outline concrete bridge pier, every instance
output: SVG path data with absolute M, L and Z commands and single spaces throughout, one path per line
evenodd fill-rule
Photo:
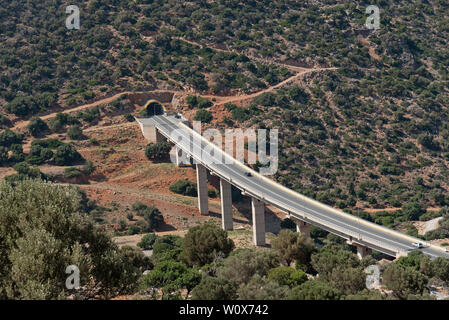
M 369 254 L 369 248 L 365 246 L 357 244 L 354 245 L 357 247 L 357 255 L 360 260 L 361 260 L 366 256 Z
M 157 126 L 144 126 L 142 130 L 144 134 L 144 137 L 150 141 L 152 143 L 157 143 L 161 142 L 166 141 L 166 138 L 160 133 L 156 127 Z
M 255 246 L 263 246 L 266 244 L 265 239 L 265 204 L 261 201 L 255 198 L 252 198 L 252 209 L 253 231 L 253 238 Z
M 201 215 L 207 215 L 209 211 L 208 210 L 208 199 L 207 178 L 207 170 L 204 166 L 200 164 L 196 164 L 197 182 L 197 186 L 198 202 L 199 210 Z
M 220 178 L 220 194 L 221 200 L 222 222 L 222 226 L 223 230 L 233 230 L 232 206 L 232 199 L 231 184 L 224 180 Z

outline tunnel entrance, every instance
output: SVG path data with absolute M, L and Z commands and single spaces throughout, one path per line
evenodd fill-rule
M 139 115 L 143 117 L 148 117 L 165 114 L 165 108 L 162 103 L 156 100 L 152 99 L 147 102 L 142 110 Z

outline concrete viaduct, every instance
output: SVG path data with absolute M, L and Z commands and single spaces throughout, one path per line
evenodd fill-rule
M 196 166 L 199 211 L 203 215 L 208 215 L 208 202 L 207 173 L 218 176 L 220 180 L 220 187 L 222 222 L 222 229 L 227 230 L 233 230 L 231 184 L 241 190 L 242 194 L 251 197 L 253 233 L 253 241 L 256 246 L 265 246 L 265 205 L 269 204 L 285 212 L 289 218 L 296 222 L 298 232 L 309 236 L 311 223 L 312 224 L 346 239 L 348 243 L 357 247 L 357 253 L 360 259 L 368 254 L 370 248 L 394 257 L 404 256 L 416 248 L 411 243 L 420 242 L 425 245 L 421 250 L 432 258 L 439 257 L 449 257 L 447 249 L 372 223 L 326 205 L 295 192 L 263 176 L 232 157 L 189 127 L 188 121 L 178 114 L 165 114 L 152 116 L 148 118 L 136 118 L 145 138 L 151 142 L 155 143 L 167 140 L 173 143 L 176 149 L 176 161 L 179 166 L 183 165 L 183 152 Z M 224 163 L 220 164 L 204 161 L 202 151 L 206 148 L 214 150 L 214 157 L 228 160 Z

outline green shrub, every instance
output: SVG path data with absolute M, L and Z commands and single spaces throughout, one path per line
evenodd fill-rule
M 212 115 L 209 111 L 202 109 L 201 109 L 197 111 L 194 117 L 195 122 L 196 121 L 200 121 L 204 123 L 209 123 L 212 119 Z
M 32 168 L 28 166 L 26 162 L 20 162 L 13 166 L 14 170 L 18 173 L 18 177 L 14 177 L 10 180 L 14 180 L 15 178 L 19 178 L 16 180 L 22 180 L 25 178 L 38 179 L 42 179 L 42 180 L 47 178 L 45 174 L 44 174 L 37 168 Z
M 147 231 L 152 231 L 160 226 L 164 221 L 163 215 L 162 214 L 158 208 L 154 206 L 149 206 L 143 211 L 143 215 L 144 219 L 147 223 Z
M 39 111 L 39 107 L 35 100 L 32 97 L 28 96 L 20 95 L 16 97 L 11 101 L 11 102 L 6 105 L 5 109 L 10 113 L 12 113 L 18 116 L 26 116 L 30 114 L 33 114 Z
M 228 238 L 227 232 L 223 230 L 219 227 L 211 223 L 204 223 L 204 224 L 190 228 L 182 242 L 182 257 L 189 265 L 200 266 L 213 262 L 220 254 L 223 258 L 228 256 L 230 252 L 234 249 L 234 242 Z
M 64 170 L 64 174 L 65 178 L 76 178 L 81 176 L 82 174 L 82 173 L 79 169 L 75 168 L 65 168 Z
M 196 107 L 198 104 L 198 97 L 196 96 L 188 95 L 186 99 L 186 103 L 191 107 Z
M 84 137 L 83 131 L 80 126 L 76 125 L 75 125 L 68 128 L 67 133 L 68 137 L 73 140 L 82 140 Z
M 9 155 L 8 154 L 8 149 L 6 147 L 0 146 L 0 165 L 5 163 L 8 162 Z
M 279 267 L 275 268 L 268 271 L 268 278 L 273 281 L 277 282 L 280 285 L 286 285 L 292 287 L 298 286 L 308 280 L 306 273 L 299 269 L 295 269 L 291 267 L 283 266 Z
M 27 124 L 27 128 L 32 136 L 34 137 L 39 136 L 46 132 L 49 129 L 47 125 L 41 118 L 37 117 L 32 117 L 34 118 L 31 118 L 28 125 Z
M 88 175 L 92 174 L 95 170 L 96 169 L 92 161 L 88 160 L 85 165 L 81 168 L 81 172 L 86 175 Z
M 140 212 L 146 209 L 147 207 L 146 205 L 140 202 L 135 202 L 132 206 L 132 210 L 137 211 L 135 212 Z
M 160 143 L 151 144 L 147 145 L 145 149 L 145 154 L 147 158 L 152 160 L 157 159 L 163 159 L 167 157 L 172 147 L 171 147 L 170 143 L 166 142 L 158 142 Z
M 65 145 L 66 144 L 61 141 L 60 141 L 57 139 L 49 138 L 51 139 L 46 139 L 42 140 L 38 139 L 32 141 L 31 146 L 38 145 L 44 148 L 52 149 L 52 150 L 56 149 L 61 146 Z
M 23 148 L 21 144 L 12 144 L 10 147 L 10 151 L 12 151 L 12 155 L 10 157 L 9 161 L 14 162 L 21 162 L 25 160 L 25 155 L 23 152 Z
M 82 160 L 82 156 L 78 153 L 74 146 L 67 144 L 61 146 L 57 148 L 54 158 L 54 161 L 56 165 L 61 165 L 59 166 L 67 165 L 71 165 L 81 160 Z
M 94 288 L 103 299 L 119 294 L 126 294 L 134 291 L 136 284 L 142 273 L 141 268 L 151 267 L 142 254 L 122 248 L 120 250 L 107 233 L 96 227 L 84 213 L 82 207 L 83 197 L 75 187 L 63 187 L 36 180 L 28 181 L 11 183 L 0 181 L 0 194 L 2 198 L 0 205 L 0 239 L 8 239 L 7 243 L 3 241 L 0 258 L 0 282 L 1 294 L 4 299 L 45 300 L 62 299 L 71 294 L 64 285 L 68 275 L 64 271 L 67 266 L 73 263 L 79 267 L 81 285 Z M 30 280 L 30 274 L 36 275 Z
M 100 119 L 100 111 L 98 107 L 94 107 L 94 108 L 83 111 L 78 113 L 77 117 L 83 120 L 84 121 L 91 123 Z
M 134 122 L 135 120 L 134 116 L 130 115 L 132 114 L 126 113 L 128 114 L 124 114 L 124 119 L 125 117 L 126 121 L 130 122 Z
M 309 280 L 299 286 L 292 289 L 289 296 L 289 300 L 338 300 L 342 295 L 340 291 L 334 288 L 329 284 L 323 281 L 317 280 Z
M 10 127 L 12 124 L 12 123 L 5 115 L 1 114 L 0 115 L 0 128 Z
M 192 291 L 192 300 L 231 300 L 236 298 L 237 294 L 237 286 L 235 282 L 230 279 L 217 278 L 208 276 L 205 276 L 201 281 Z
M 21 144 L 23 139 L 23 135 L 19 133 L 16 133 L 9 129 L 4 130 L 6 131 L 0 132 L 0 146 L 9 147 L 13 144 Z
M 196 183 L 190 182 L 189 180 L 183 179 L 184 180 L 179 180 L 172 184 L 169 188 L 169 190 L 175 193 L 187 196 L 197 196 L 197 187 Z
M 213 106 L 213 103 L 208 99 L 200 97 L 198 97 L 198 108 L 203 109 L 209 108 L 209 107 Z
M 145 250 L 149 250 L 152 249 L 153 246 L 158 237 L 157 235 L 153 233 L 151 233 L 144 235 L 141 239 L 141 240 L 137 245 L 141 248 Z
M 127 234 L 129 235 L 133 235 L 138 234 L 142 231 L 141 230 L 137 225 L 130 225 L 128 229 L 128 230 Z

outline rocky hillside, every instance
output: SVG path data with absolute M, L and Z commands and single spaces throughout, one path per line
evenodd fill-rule
M 377 213 L 368 218 L 389 226 L 408 220 L 431 218 L 432 214 L 425 214 L 427 205 L 438 209 L 449 204 L 447 179 L 449 175 L 448 76 L 449 49 L 449 4 L 445 0 L 411 1 L 386 0 L 343 4 L 332 0 L 296 1 L 167 1 L 139 0 L 79 1 L 81 13 L 81 30 L 66 30 L 65 2 L 57 0 L 45 0 L 37 2 L 0 0 L 0 125 L 4 128 L 31 116 L 75 106 L 117 93 L 161 89 L 206 96 L 214 103 L 201 106 L 210 110 L 200 112 L 216 126 L 268 128 L 280 128 L 280 169 L 275 178 L 285 185 L 326 203 L 362 214 L 355 208 L 370 209 L 397 208 L 402 210 Z M 372 3 L 379 5 L 381 29 L 367 30 L 365 8 Z M 237 99 L 225 105 L 221 97 L 249 95 L 250 99 Z M 200 106 L 184 103 L 184 111 L 194 114 Z M 320 70 L 294 77 L 299 67 Z M 292 81 L 268 90 L 292 77 Z M 250 95 L 266 90 L 263 94 Z

